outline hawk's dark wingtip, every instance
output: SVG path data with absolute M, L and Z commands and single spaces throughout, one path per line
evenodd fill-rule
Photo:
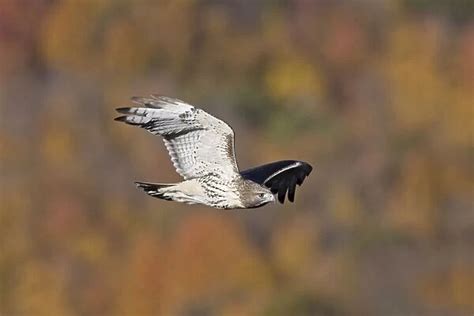
M 308 177 L 313 170 L 313 166 L 306 162 L 301 162 L 306 170 L 307 174 Z
M 294 160 L 285 160 L 283 161 L 279 161 L 242 171 L 241 174 L 244 178 L 265 186 L 271 190 L 273 194 L 277 194 L 277 199 L 280 203 L 284 203 L 286 194 L 288 194 L 288 200 L 293 203 L 295 199 L 296 185 L 300 186 L 311 172 L 313 168 L 310 164 L 302 161 Z
M 115 120 L 113 121 L 126 122 L 126 120 L 127 116 L 120 116 L 113 119 Z
M 131 107 L 121 107 L 120 108 L 116 108 L 115 111 L 122 114 L 130 114 Z M 127 117 L 126 115 L 122 115 L 114 118 L 114 121 L 125 122 L 127 123 Z
M 119 113 L 126 114 L 130 113 L 131 108 L 129 107 L 119 107 L 121 108 L 116 108 L 115 111 Z

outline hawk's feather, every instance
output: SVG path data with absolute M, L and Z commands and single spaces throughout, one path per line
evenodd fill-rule
M 296 185 L 301 185 L 306 177 L 312 172 L 312 166 L 305 162 L 292 160 L 285 160 L 271 163 L 245 170 L 240 173 L 243 178 L 250 180 L 267 187 L 271 189 L 272 193 L 278 194 L 278 200 L 282 203 L 284 202 L 287 191 L 288 193 L 288 198 L 292 203 L 295 197 Z
M 248 208 L 259 207 L 276 200 L 274 196 L 277 193 L 279 201 L 283 203 L 288 191 L 288 199 L 293 203 L 296 185 L 300 185 L 313 168 L 308 164 L 298 161 L 281 161 L 250 169 L 239 173 L 235 157 L 234 146 L 234 133 L 230 126 L 202 110 L 180 100 L 162 96 L 153 95 L 147 98 L 141 97 L 131 98 L 138 107 L 124 107 L 116 110 L 123 115 L 116 118 L 116 120 L 141 127 L 156 135 L 162 136 L 176 170 L 186 180 L 181 182 L 172 184 L 137 182 L 137 185 L 150 195 L 158 198 L 191 204 L 197 203 L 223 209 Z
M 136 97 L 132 98 L 133 102 L 144 107 L 118 108 L 118 113 L 126 114 L 115 119 L 133 125 L 137 125 L 146 129 L 153 134 L 163 136 L 165 144 L 171 157 L 173 164 L 177 171 L 185 180 L 200 177 L 212 171 L 219 174 L 225 178 L 232 178 L 239 174 L 234 151 L 234 132 L 226 123 L 191 105 L 177 99 L 154 95 L 149 98 Z

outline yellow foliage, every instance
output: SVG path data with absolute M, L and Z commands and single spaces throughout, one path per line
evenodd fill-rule
M 189 217 L 181 224 L 169 245 L 169 250 L 166 257 L 166 269 L 163 276 L 165 284 L 167 284 L 163 299 L 168 303 L 168 310 L 175 310 L 181 306 L 199 302 L 210 303 L 217 300 L 226 302 L 235 295 L 246 297 L 264 292 L 269 286 L 269 275 L 261 259 L 253 248 L 247 241 L 243 233 L 235 223 L 219 215 L 196 215 Z
M 437 135 L 442 142 L 442 144 L 450 147 L 455 146 L 462 148 L 468 148 L 473 145 L 474 135 L 474 91 L 468 87 L 461 87 L 459 88 L 453 88 L 450 94 L 449 102 L 442 111 L 440 126 Z
M 357 225 L 361 221 L 363 217 L 362 215 L 360 202 L 355 194 L 348 188 L 341 184 L 333 188 L 332 196 L 328 197 L 329 207 L 327 208 L 331 209 L 333 214 L 336 221 L 341 224 L 349 227 Z
M 464 1 L 394 1 L 387 3 L 372 1 L 286 1 L 282 4 L 266 2 L 171 0 L 149 1 L 116 0 L 0 1 L 0 315 L 176 315 L 185 314 L 258 315 L 274 309 L 265 307 L 289 295 L 289 302 L 282 302 L 284 314 L 317 313 L 320 307 L 346 303 L 352 313 L 380 315 L 441 310 L 447 314 L 470 313 L 473 278 L 470 270 L 473 182 L 472 178 L 474 45 L 472 23 L 465 18 Z M 139 130 L 114 123 L 115 107 L 127 106 L 129 96 L 159 93 L 182 98 L 228 121 L 236 132 L 239 160 L 244 166 L 284 159 L 305 159 L 317 168 L 297 193 L 295 204 L 270 205 L 258 210 L 224 212 L 155 200 L 134 189 L 133 180 L 173 182 L 179 179 L 160 140 Z M 397 260 L 379 260 L 390 254 Z
M 70 68 L 78 70 L 83 69 L 89 71 L 98 70 L 102 61 L 101 50 L 101 30 L 98 23 L 113 6 L 112 2 L 87 0 L 80 1 L 70 0 L 66 0 L 57 3 L 50 13 L 43 26 L 43 35 L 41 43 L 45 57 L 52 66 L 68 69 Z
M 61 271 L 53 271 L 52 266 L 45 263 L 32 261 L 22 266 L 19 271 L 20 277 L 13 290 L 15 294 L 13 296 L 17 310 L 14 312 L 23 315 L 36 315 L 40 316 L 44 315 L 59 316 L 73 315 L 67 305 L 67 299 L 65 296 L 65 285 Z
M 119 20 L 114 23 L 105 31 L 104 37 L 104 64 L 104 69 L 111 73 L 116 73 L 128 75 L 145 71 L 149 63 L 153 53 L 152 43 L 143 36 L 143 30 L 139 29 L 134 20 Z
M 457 262 L 445 270 L 432 273 L 422 279 L 418 287 L 418 293 L 428 304 L 439 307 L 440 306 L 447 306 L 459 311 L 474 311 L 474 303 L 472 299 L 472 295 L 474 292 L 474 270 L 471 263 L 467 262 Z
M 276 98 L 280 103 L 293 98 L 304 97 L 311 97 L 318 99 L 322 96 L 323 88 L 323 83 L 321 78 L 314 66 L 305 61 L 300 57 L 292 56 L 281 60 L 277 59 L 269 69 L 265 79 L 267 89 L 270 95 Z
M 54 124 L 48 124 L 48 126 L 44 132 L 44 136 L 40 147 L 42 156 L 45 162 L 51 165 L 66 167 L 73 163 L 75 150 L 74 145 L 74 138 L 71 131 L 64 127 L 53 123 Z
M 103 237 L 98 233 L 87 233 L 79 238 L 74 246 L 75 251 L 78 256 L 89 262 L 93 264 L 104 262 L 107 256 L 107 246 L 106 242 Z
M 167 285 L 163 283 L 164 274 L 163 270 L 166 254 L 160 241 L 150 235 L 142 234 L 133 242 L 133 249 L 128 261 L 124 266 L 124 271 L 121 280 L 125 286 L 121 286 L 119 289 L 118 301 L 116 313 L 126 315 L 156 315 L 163 304 L 162 297 Z
M 450 104 L 447 94 L 449 90 L 447 83 L 439 71 L 437 63 L 440 45 L 439 29 L 434 25 L 420 26 L 416 24 L 407 22 L 398 26 L 390 35 L 389 53 L 386 60 L 382 65 L 388 80 L 388 86 L 391 92 L 392 114 L 397 125 L 402 129 L 412 130 L 425 127 L 436 122 L 440 118 L 441 110 Z
M 439 223 L 439 210 L 437 206 L 438 198 L 441 198 L 437 190 L 440 177 L 436 175 L 440 172 L 436 170 L 436 165 L 429 158 L 421 156 L 416 153 L 411 153 L 405 158 L 401 172 L 399 181 L 396 185 L 396 189 L 390 197 L 387 214 L 388 222 L 401 231 L 417 238 L 432 238 L 437 231 Z
M 319 243 L 319 230 L 316 224 L 311 220 L 304 218 L 298 218 L 288 225 L 285 225 L 275 232 L 272 241 L 272 248 L 275 262 L 278 268 L 288 276 L 295 277 L 300 281 L 308 278 L 308 274 L 314 265 L 318 265 L 319 257 L 318 251 Z

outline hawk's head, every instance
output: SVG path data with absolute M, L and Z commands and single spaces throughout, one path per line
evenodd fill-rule
M 239 191 L 241 201 L 245 208 L 255 208 L 263 206 L 271 202 L 274 202 L 275 200 L 273 193 L 269 189 L 249 180 L 244 180 L 242 185 L 240 186 Z

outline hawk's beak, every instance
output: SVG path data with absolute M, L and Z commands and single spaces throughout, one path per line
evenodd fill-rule
M 275 200 L 275 195 L 271 194 L 271 199 L 269 200 L 273 203 L 275 203 L 276 199 Z

